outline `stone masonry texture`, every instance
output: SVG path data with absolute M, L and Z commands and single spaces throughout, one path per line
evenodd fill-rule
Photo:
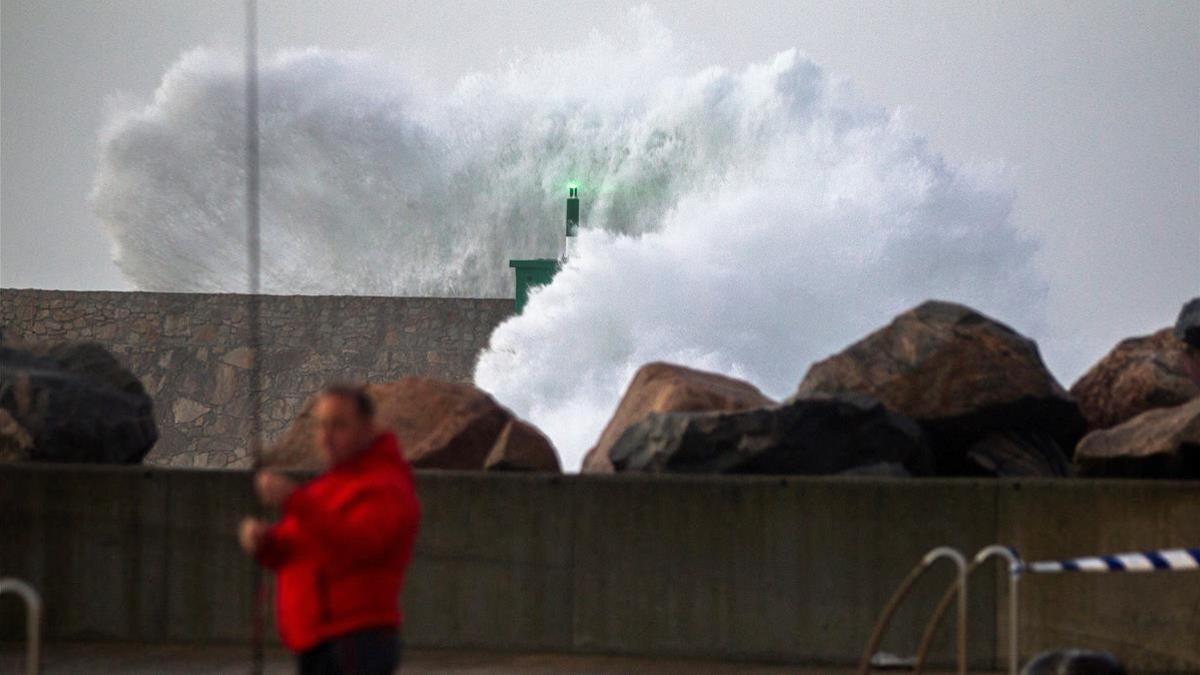
M 251 466 L 249 439 L 251 431 L 249 385 L 252 360 L 248 322 L 249 295 L 0 289 L 0 339 L 9 344 L 50 343 L 85 340 L 100 342 L 137 375 L 153 397 L 160 439 L 144 463 L 183 467 L 238 468 Z M 269 443 L 282 432 L 309 396 L 329 381 L 386 381 L 409 375 L 431 376 L 458 382 L 470 382 L 477 357 L 495 327 L 514 312 L 512 299 L 394 298 L 355 296 L 261 296 L 263 438 Z

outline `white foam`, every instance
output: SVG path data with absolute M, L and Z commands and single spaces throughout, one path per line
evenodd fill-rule
M 478 365 L 475 381 L 550 434 L 572 469 L 595 440 L 636 367 L 660 359 L 748 378 L 776 398 L 794 390 L 809 363 L 844 346 L 907 307 L 931 297 L 965 302 L 1026 330 L 1040 321 L 1043 291 L 1029 264 L 1033 248 L 1008 222 L 1012 193 L 993 177 L 950 166 L 892 112 L 864 103 L 797 51 L 784 52 L 741 70 L 689 70 L 669 34 L 645 11 L 635 11 L 625 38 L 594 35 L 575 51 L 531 57 L 499 71 L 468 76 L 448 95 L 431 92 L 396 65 L 362 55 L 309 50 L 266 57 L 261 65 L 264 287 L 268 292 L 512 296 L 511 258 L 554 256 L 561 233 L 566 184 L 578 180 L 583 206 L 580 251 L 550 286 L 534 294 L 525 314 L 500 326 Z M 140 289 L 236 291 L 245 290 L 241 161 L 241 63 L 237 57 L 199 49 L 175 63 L 150 105 L 115 115 L 104 132 L 92 203 L 116 242 L 118 265 Z

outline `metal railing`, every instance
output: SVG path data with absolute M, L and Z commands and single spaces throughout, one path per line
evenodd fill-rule
M 1009 606 L 1008 613 L 1008 675 L 1017 675 L 1019 664 L 1018 644 L 1019 616 L 1019 582 L 1024 565 L 1015 551 L 1006 546 L 995 544 L 981 549 L 974 557 L 966 571 L 967 579 L 980 566 L 990 558 L 997 557 L 1005 559 L 1008 563 L 1009 584 L 1008 593 Z M 935 609 L 926 627 L 916 654 L 913 670 L 916 675 L 921 675 L 924 671 L 925 663 L 938 627 L 957 591 L 957 584 L 952 584 L 945 592 Z
M 41 599 L 35 588 L 26 582 L 13 578 L 0 578 L 0 596 L 10 591 L 22 599 L 26 608 L 26 675 L 38 675 L 40 668 L 40 634 L 42 607 Z
M 924 629 L 912 666 L 915 675 L 922 675 L 939 626 L 952 601 L 958 599 L 956 638 L 958 654 L 957 673 L 964 675 L 966 666 L 966 608 L 967 581 L 970 575 L 991 558 L 1002 558 L 1008 562 L 1008 621 L 1007 670 L 1010 675 L 1017 675 L 1019 668 L 1019 595 L 1020 581 L 1023 574 L 1096 573 L 1116 572 L 1121 573 L 1200 571 L 1200 547 L 1156 550 L 1025 563 L 1009 546 L 994 544 L 980 549 L 968 566 L 957 550 L 947 547 L 932 549 L 909 574 L 885 606 L 873 630 L 859 666 L 859 675 L 867 675 L 884 633 L 894 614 L 915 583 L 938 557 L 951 558 L 959 567 L 959 575 L 943 594 Z
M 941 559 L 947 559 L 953 562 L 957 569 L 956 580 L 952 586 L 957 592 L 958 603 L 956 632 L 957 654 L 957 675 L 966 675 L 967 654 L 966 650 L 967 632 L 967 563 L 962 554 L 954 548 L 943 546 L 930 550 L 905 578 L 884 607 L 873 629 L 861 659 L 858 671 L 858 675 L 869 675 L 872 667 L 872 660 L 895 613 L 916 583 L 935 562 Z

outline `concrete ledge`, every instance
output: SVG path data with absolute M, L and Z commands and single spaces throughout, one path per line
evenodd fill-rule
M 971 552 L 994 541 L 1015 545 L 1029 560 L 1200 544 L 1200 483 L 1124 481 L 885 480 L 848 478 L 565 476 L 424 472 L 417 478 L 426 515 L 405 594 L 406 638 L 413 647 L 702 657 L 837 664 L 855 661 L 877 613 L 902 577 L 928 548 L 947 543 Z M 221 643 L 247 639 L 253 572 L 232 541 L 234 525 L 251 507 L 248 472 L 39 465 L 0 466 L 0 574 L 26 578 L 43 590 L 50 639 Z M 1200 669 L 1200 574 L 1027 576 L 1022 595 L 1024 652 L 1069 645 L 1113 650 L 1136 671 Z M 996 568 L 980 573 L 971 587 L 971 656 L 976 667 L 996 667 L 1003 651 L 1003 577 Z M 895 621 L 885 649 L 911 653 L 930 608 L 951 577 L 949 567 L 933 570 Z M 20 616 L 14 600 L 0 604 L 0 638 L 19 635 Z

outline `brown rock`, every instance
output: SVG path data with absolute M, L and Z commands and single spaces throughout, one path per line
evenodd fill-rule
M 1184 363 L 1185 355 L 1184 344 L 1174 336 L 1170 327 L 1150 335 L 1123 340 L 1072 386 L 1070 391 L 1078 403 L 1090 430 L 1110 428 L 1151 409 L 1177 406 L 1200 395 L 1200 389 L 1186 374 Z
M 504 428 L 484 462 L 484 469 L 492 470 L 539 471 L 543 472 L 562 473 L 558 456 L 548 438 L 533 426 L 521 420 L 513 418 Z
M 932 438 L 939 472 L 948 475 L 975 474 L 1010 475 L 1003 467 L 1022 467 L 1016 473 L 1024 474 L 1029 467 L 1053 467 L 1048 475 L 1066 475 L 1068 464 L 1062 448 L 1072 448 L 1082 432 L 1083 422 L 1077 406 L 1045 367 L 1035 343 L 1002 324 L 966 306 L 932 300 L 898 316 L 893 322 L 835 355 L 811 366 L 794 399 L 817 394 L 863 393 L 881 400 L 887 407 L 915 419 Z M 998 441 L 971 449 L 997 433 L 1006 434 Z M 1030 461 L 1016 461 L 1015 453 L 1028 453 Z M 978 461 L 991 454 L 992 460 Z
M 1076 448 L 1075 460 L 1081 475 L 1145 478 L 1200 479 L 1200 397 L 1180 406 L 1151 410 L 1109 429 L 1095 431 L 1087 435 Z
M 634 376 L 615 412 L 595 445 L 584 457 L 582 472 L 601 473 L 613 473 L 610 452 L 625 430 L 657 413 L 684 412 L 731 412 L 772 406 L 776 403 L 765 396 L 752 384 L 725 376 L 666 363 L 657 362 L 642 366 Z
M 375 386 L 372 393 L 379 402 L 383 420 L 392 420 L 406 448 L 406 456 L 415 467 L 470 470 L 482 468 L 485 459 L 512 415 L 484 392 L 472 386 L 430 378 L 406 378 L 402 381 Z
M 393 382 L 368 385 L 368 392 L 376 404 L 378 424 L 395 431 L 402 444 L 406 458 L 417 468 L 476 470 L 490 467 L 512 470 L 551 470 L 545 454 L 555 455 L 549 441 L 532 427 L 520 421 L 485 392 L 471 385 L 423 377 L 407 377 Z M 264 452 L 264 465 L 282 468 L 322 469 L 322 461 L 314 445 L 311 411 L 315 399 L 310 399 L 279 441 Z M 547 444 L 539 450 L 533 436 L 539 437 Z M 508 429 L 513 422 L 523 425 L 521 429 Z

